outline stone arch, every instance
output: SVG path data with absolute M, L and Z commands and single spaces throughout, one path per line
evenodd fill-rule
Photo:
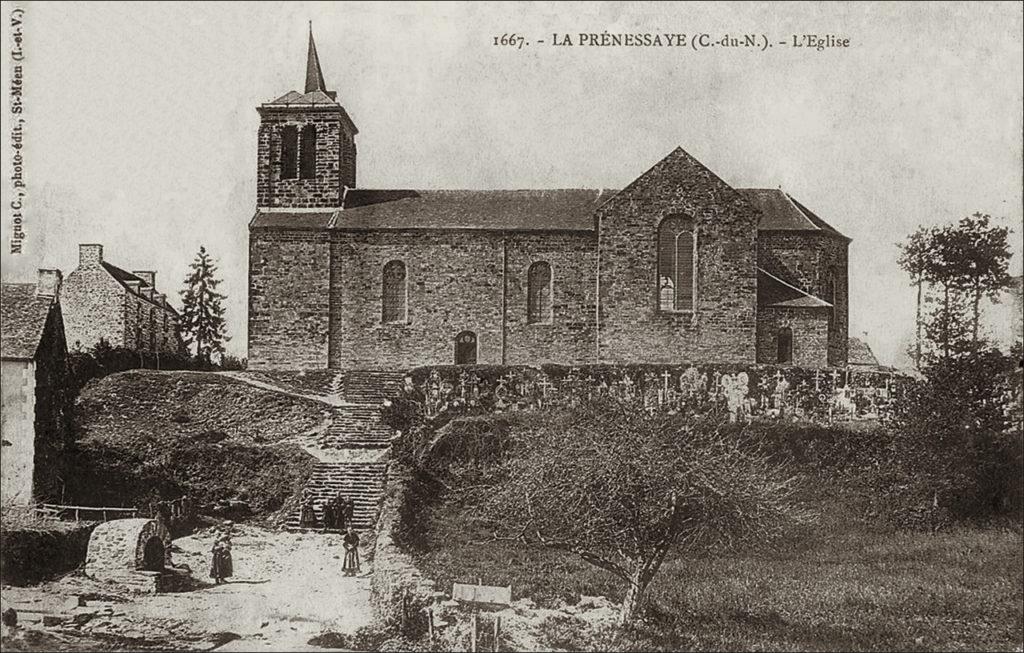
M 86 562 L 86 575 L 95 578 L 115 578 L 131 572 L 140 571 L 161 571 L 170 565 L 170 535 L 166 528 L 155 520 L 142 518 L 114 520 L 101 524 L 94 529 L 90 537 Z

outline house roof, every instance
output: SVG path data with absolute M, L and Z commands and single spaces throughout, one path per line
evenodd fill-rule
M 107 272 L 112 276 L 127 290 L 131 291 L 127 284 L 130 282 L 135 282 L 139 283 L 139 288 L 141 289 L 150 287 L 146 281 L 134 274 L 124 270 L 106 261 L 102 261 L 102 265 Z M 177 316 L 177 312 L 168 302 L 162 306 Z M 155 301 L 147 300 L 159 306 Z M 141 295 L 142 293 L 135 293 Z
M 854 337 L 848 337 L 848 365 L 872 366 L 877 367 L 881 365 L 866 342 Z
M 37 284 L 31 283 L 3 283 L 0 292 L 0 357 L 7 359 L 18 359 L 29 360 L 34 359 L 44 330 L 49 312 L 54 302 L 52 297 L 36 296 Z
M 762 216 L 758 224 L 758 230 L 821 231 L 850 240 L 782 190 L 776 189 L 760 189 L 753 188 L 736 190 L 761 211 Z
M 251 224 L 255 228 L 286 227 L 292 229 L 385 230 L 420 229 L 447 229 L 537 231 L 570 231 L 593 232 L 595 228 L 593 213 L 597 207 L 613 195 L 616 191 L 596 189 L 528 190 L 367 190 L 357 189 L 346 192 L 343 208 L 339 211 L 307 212 L 258 211 Z
M 758 267 L 758 277 L 757 292 L 758 306 L 769 307 L 800 308 L 830 308 L 832 304 L 808 293 L 789 283 L 783 279 L 762 268 Z

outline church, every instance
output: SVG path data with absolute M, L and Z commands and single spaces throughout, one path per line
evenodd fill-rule
M 783 190 L 733 188 L 678 146 L 623 189 L 463 190 L 364 189 L 357 185 L 357 126 L 325 84 L 313 37 L 310 33 L 304 93 L 293 91 L 258 107 L 257 209 L 249 225 L 248 360 L 250 370 L 376 369 L 399 370 L 422 365 L 473 364 L 502 365 L 656 363 L 788 364 L 809 367 L 846 367 L 848 355 L 848 238 Z

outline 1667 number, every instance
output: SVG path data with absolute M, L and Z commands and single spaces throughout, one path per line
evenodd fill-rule
M 525 37 L 523 36 L 512 33 L 493 37 L 495 46 L 501 46 L 512 47 L 518 49 L 522 49 L 526 44 Z

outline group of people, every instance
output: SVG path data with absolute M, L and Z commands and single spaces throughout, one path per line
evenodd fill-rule
M 355 505 L 353 500 L 346 498 L 339 492 L 337 495 L 326 502 L 323 506 L 322 529 L 325 533 L 328 529 L 345 530 L 351 524 Z M 310 491 L 305 490 L 301 507 L 300 526 L 307 528 L 314 528 L 317 524 L 317 519 L 315 511 L 314 496 Z
M 215 530 L 210 574 L 216 585 L 220 585 L 233 575 L 232 544 L 232 521 L 227 521 Z M 344 551 L 342 570 L 345 576 L 353 576 L 360 572 L 360 561 L 359 550 L 360 538 L 349 523 L 342 539 L 342 544 Z

